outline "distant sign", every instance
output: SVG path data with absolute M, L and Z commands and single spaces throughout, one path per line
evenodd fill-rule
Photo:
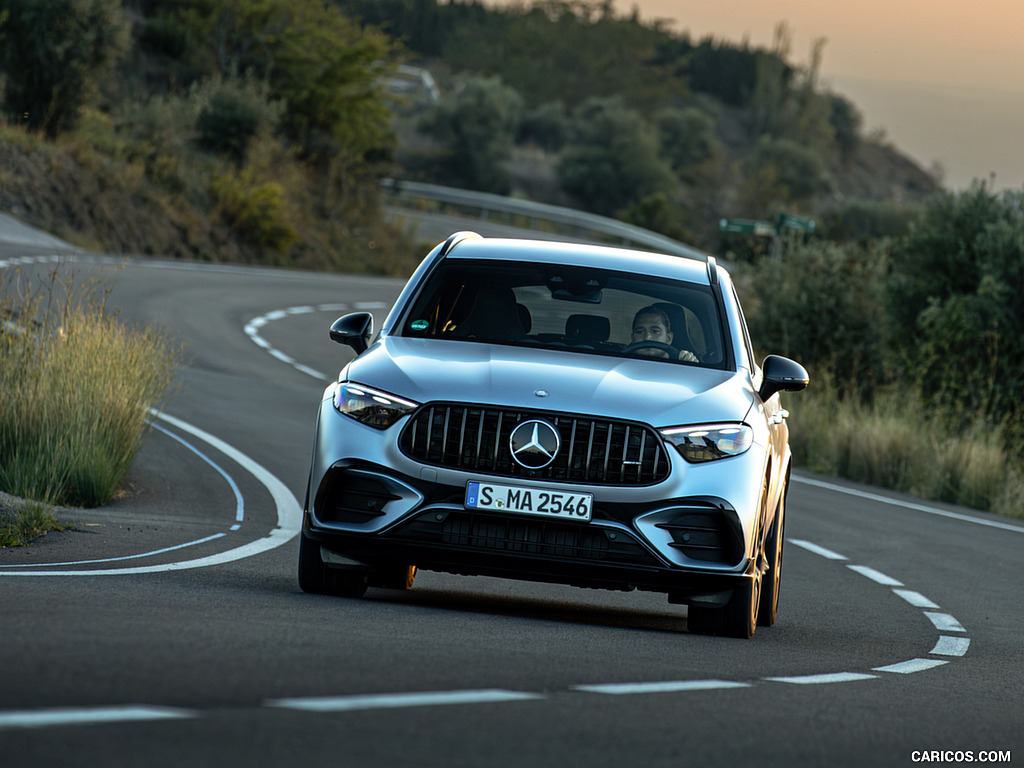
M 719 223 L 719 230 L 723 232 L 746 234 L 751 234 L 761 236 L 773 236 L 777 234 L 776 227 L 771 222 L 742 219 L 721 219 Z
M 776 224 L 768 221 L 741 219 L 720 219 L 718 229 L 722 232 L 774 237 L 780 235 L 784 227 L 807 233 L 813 233 L 815 229 L 815 221 L 812 219 L 783 213 L 779 215 Z
M 785 227 L 812 234 L 815 230 L 815 221 L 809 218 L 786 214 L 780 214 L 778 221 L 778 230 L 780 231 Z

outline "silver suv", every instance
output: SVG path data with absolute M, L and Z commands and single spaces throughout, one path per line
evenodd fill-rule
M 781 391 L 797 391 L 808 385 L 807 371 L 791 360 L 771 355 L 757 366 L 736 292 L 727 272 L 710 257 L 705 261 L 623 249 L 527 240 L 487 239 L 459 232 L 431 252 L 414 273 L 376 335 L 369 313 L 348 314 L 335 322 L 329 335 L 357 353 L 323 395 L 316 426 L 298 567 L 299 584 L 304 591 L 358 597 L 369 587 L 410 588 L 418 568 L 459 574 L 495 576 L 619 590 L 639 589 L 666 593 L 670 603 L 687 604 L 689 631 L 745 637 L 776 620 L 781 574 L 786 495 L 791 462 Z

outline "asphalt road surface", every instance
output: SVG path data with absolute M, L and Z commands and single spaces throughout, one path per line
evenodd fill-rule
M 652 594 L 606 592 L 422 572 L 411 592 L 372 589 L 360 600 L 303 595 L 296 585 L 297 534 L 317 402 L 350 352 L 327 338 L 330 322 L 348 310 L 368 308 L 381 320 L 401 281 L 135 259 L 126 262 L 71 252 L 52 262 L 57 245 L 11 236 L 0 249 L 3 274 L 58 268 L 105 275 L 125 322 L 153 324 L 188 346 L 182 391 L 157 418 L 122 495 L 104 509 L 72 511 L 77 530 L 48 535 L 30 548 L 0 550 L 0 765 L 6 766 L 500 766 L 882 766 L 1024 762 L 1024 523 L 801 473 L 791 492 L 779 623 L 746 641 L 690 635 L 684 609 Z

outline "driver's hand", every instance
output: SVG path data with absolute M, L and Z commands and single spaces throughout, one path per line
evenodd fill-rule
M 699 362 L 699 361 L 695 354 L 687 350 L 681 350 L 679 357 L 680 360 L 690 362 Z

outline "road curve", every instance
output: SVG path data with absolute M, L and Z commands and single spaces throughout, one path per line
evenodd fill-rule
M 400 289 L 400 281 L 134 259 L 128 263 L 72 252 L 55 263 L 48 244 L 0 245 L 0 269 L 101 271 L 115 280 L 111 298 L 127 322 L 157 324 L 189 347 L 182 392 L 155 422 L 123 495 L 103 510 L 76 510 L 77 531 L 49 535 L 31 548 L 0 551 L 0 745 L 5 765 L 277 765 L 342 763 L 349 766 L 723 765 L 755 760 L 759 765 L 904 765 L 924 761 L 1024 759 L 1022 610 L 1024 524 L 802 473 L 792 487 L 780 622 L 746 642 L 689 635 L 684 610 L 653 594 L 592 592 L 564 587 L 423 573 L 411 592 L 372 590 L 360 601 L 302 595 L 295 582 L 295 520 L 304 491 L 315 403 L 349 352 L 327 339 L 330 321 L 351 308 L 383 313 Z

